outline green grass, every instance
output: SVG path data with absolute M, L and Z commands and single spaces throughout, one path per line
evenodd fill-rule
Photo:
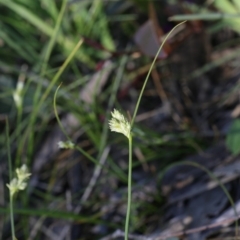
M 91 227 L 97 225 L 107 226 L 109 230 L 108 234 L 119 228 L 124 229 L 124 218 L 117 222 L 110 223 L 104 220 L 100 210 L 104 204 L 109 204 L 109 198 L 105 199 L 101 196 L 103 183 L 114 179 L 116 186 L 112 186 L 111 192 L 122 195 L 122 205 L 126 202 L 126 192 L 122 193 L 118 186 L 127 186 L 127 152 L 128 146 L 123 137 L 109 132 L 108 125 L 110 114 L 114 107 L 132 115 L 132 125 L 137 114 L 139 101 L 136 108 L 137 97 L 142 89 L 143 94 L 142 81 L 139 87 L 130 89 L 126 98 L 119 100 L 118 95 L 126 85 L 132 84 L 136 77 L 146 73 L 155 62 L 148 57 L 142 56 L 138 58 L 133 54 L 137 49 L 128 43 L 141 24 L 136 20 L 140 14 L 147 14 L 142 10 L 145 3 L 136 2 L 132 1 L 125 5 L 119 1 L 52 1 L 45 0 L 37 1 L 28 0 L 22 1 L 0 0 L 0 52 L 1 56 L 0 65 L 0 119 L 5 126 L 5 117 L 9 120 L 8 145 L 6 137 L 4 126 L 1 126 L 0 145 L 1 163 L 6 167 L 7 146 L 10 147 L 11 164 L 8 165 L 10 174 L 4 173 L 4 180 L 9 178 L 16 168 L 25 163 L 31 168 L 35 166 L 36 157 L 49 134 L 57 123 L 56 114 L 60 123 L 66 114 L 70 114 L 76 118 L 79 123 L 67 135 L 78 144 L 78 149 L 82 154 L 76 162 L 71 162 L 63 152 L 57 152 L 55 158 L 46 162 L 40 173 L 33 172 L 33 176 L 38 173 L 44 186 L 40 189 L 34 189 L 30 185 L 28 190 L 21 193 L 15 200 L 16 230 L 16 236 L 21 235 L 23 239 L 27 239 L 30 230 L 28 224 L 31 217 L 55 220 L 63 219 L 76 222 L 86 226 L 85 232 L 90 231 Z M 159 173 L 175 161 L 195 152 L 199 144 L 201 149 L 206 147 L 205 140 L 195 134 L 189 125 L 183 128 L 179 127 L 178 132 L 166 129 L 160 133 L 140 122 L 133 126 L 134 149 L 140 149 L 146 164 L 155 166 L 157 171 L 153 177 L 156 181 Z M 109 145 L 112 149 L 102 169 L 102 175 L 91 196 L 84 205 L 82 214 L 77 214 L 66 209 L 66 201 L 65 188 L 61 193 L 54 193 L 56 186 L 66 179 L 66 175 L 73 164 L 81 163 L 84 171 L 83 178 L 89 180 L 104 151 Z M 108 60 L 112 61 L 111 72 L 107 82 L 99 94 L 95 95 L 90 103 L 85 102 L 81 99 L 80 92 L 92 80 L 100 64 Z M 136 231 L 140 228 L 149 229 L 146 224 L 148 217 L 155 214 L 158 206 L 143 202 L 138 205 L 133 203 L 134 216 L 130 217 L 130 231 Z M 237 51 L 219 60 L 208 63 L 192 72 L 186 77 L 190 80 L 202 75 L 215 68 L 223 65 L 238 56 Z M 12 95 L 19 81 L 23 81 L 24 87 L 21 96 L 23 100 L 22 105 L 17 108 Z M 155 63 L 155 69 L 161 69 L 163 73 L 169 71 L 170 60 L 166 59 Z M 9 198 L 5 197 L 5 205 L 0 207 L 0 212 L 5 216 L 9 213 Z M 133 171 L 140 169 L 143 164 L 134 154 L 133 163 Z M 208 35 L 220 30 L 215 22 L 208 29 Z M 84 182 L 82 188 L 78 190 L 83 193 L 89 182 Z M 162 199 L 154 195 L 157 204 L 162 204 Z M 9 217 L 4 218 L 4 227 L 9 223 Z M 115 57 L 110 56 L 113 51 L 120 51 Z M 228 23 L 231 27 L 232 22 L 226 22 L 221 27 Z M 133 181 L 133 187 L 137 186 L 137 182 Z M 80 200 L 74 194 L 73 199 Z M 40 233 L 35 239 L 41 239 Z M 49 145 L 50 151 L 55 147 Z M 76 131 L 79 135 L 74 139 Z M 4 235 L 10 235 L 5 230 Z M 222 49 L 229 47 L 225 45 Z

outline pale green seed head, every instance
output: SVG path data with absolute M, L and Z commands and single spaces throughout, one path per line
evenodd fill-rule
M 73 149 L 74 147 L 74 143 L 70 142 L 72 141 L 67 141 L 65 142 L 61 141 L 59 142 L 58 143 L 58 147 L 61 149 Z
M 109 122 L 109 126 L 111 131 L 113 131 L 118 132 L 123 134 L 128 138 L 130 137 L 131 129 L 130 123 L 126 119 L 118 110 L 114 109 L 114 110 L 115 111 L 111 112 L 112 116 L 112 118 Z
M 16 170 L 17 176 L 17 178 L 13 178 L 7 186 L 9 189 L 11 197 L 12 196 L 20 190 L 24 190 L 26 188 L 27 184 L 26 180 L 28 179 L 31 174 L 28 171 L 28 169 L 26 165 L 24 163 L 21 168 L 17 168 Z
M 17 168 L 16 171 L 18 180 L 23 182 L 24 181 L 28 178 L 30 177 L 31 173 L 28 172 L 28 168 L 27 168 L 26 164 L 23 164 L 21 168 Z
M 17 192 L 19 191 L 19 187 L 18 180 L 17 178 L 13 178 L 9 184 L 7 184 L 7 186 L 9 189 L 11 196 L 12 196 Z
M 23 81 L 18 81 L 15 91 L 13 93 L 13 98 L 15 103 L 17 107 L 18 108 L 22 106 L 23 97 L 22 94 L 24 85 Z

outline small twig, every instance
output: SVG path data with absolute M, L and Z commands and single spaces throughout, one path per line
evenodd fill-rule
M 120 230 L 116 230 L 115 232 L 108 236 L 100 239 L 101 240 L 110 240 L 121 237 L 124 237 L 125 233 L 124 232 Z M 151 240 L 151 238 L 146 237 L 138 235 L 133 234 L 129 234 L 128 237 L 129 239 L 136 240 Z
M 166 239 L 170 237 L 178 237 L 184 235 L 188 235 L 193 233 L 200 232 L 217 227 L 221 226 L 222 225 L 230 224 L 240 218 L 240 215 L 238 215 L 224 220 L 220 222 L 214 223 L 207 225 L 202 226 L 187 230 L 185 230 L 169 234 L 164 235 L 154 238 L 150 238 L 147 240 L 162 240 Z
M 35 239 L 37 235 L 39 230 L 42 228 L 43 224 L 44 220 L 45 222 L 45 217 L 41 217 L 32 224 L 35 226 L 33 226 L 29 235 L 28 240 L 32 240 Z M 33 219 L 32 219 L 33 221 L 35 220 Z
M 103 153 L 99 161 L 99 163 L 96 167 L 94 171 L 93 175 L 87 187 L 84 192 L 82 197 L 80 201 L 80 205 L 79 205 L 74 209 L 74 213 L 79 214 L 82 208 L 82 203 L 86 202 L 86 201 L 89 197 L 93 189 L 96 184 L 98 178 L 99 178 L 102 168 L 103 167 L 109 153 L 110 149 L 110 148 L 108 145 L 103 152 Z

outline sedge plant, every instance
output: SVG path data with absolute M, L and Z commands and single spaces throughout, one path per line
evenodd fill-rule
M 29 174 L 28 168 L 26 164 L 23 164 L 20 168 L 16 168 L 15 173 L 16 171 L 16 177 L 13 177 L 12 170 L 12 162 L 10 150 L 9 131 L 9 123 L 7 118 L 6 121 L 6 133 L 7 153 L 8 159 L 9 175 L 10 181 L 6 186 L 8 187 L 9 191 L 10 218 L 11 226 L 11 230 L 12 240 L 17 240 L 15 236 L 14 215 L 14 197 L 18 191 L 24 190 L 27 186 L 27 181 L 31 174 L 30 172 Z M 16 94 L 14 101 L 18 100 L 18 103 L 21 102 L 21 97 L 19 93 L 22 88 L 18 88 L 19 92 L 14 94 Z
M 26 188 L 27 184 L 27 180 L 30 176 L 32 174 L 28 172 L 28 169 L 26 165 L 24 163 L 21 167 L 16 169 L 16 177 L 12 179 L 11 180 L 9 184 L 7 184 L 7 186 L 9 189 L 10 207 L 10 212 L 11 228 L 12 240 L 16 240 L 15 234 L 14 219 L 14 212 L 13 203 L 14 197 L 18 191 L 24 190 Z
M 164 44 L 167 40 L 172 32 L 179 26 L 184 23 L 185 23 L 185 21 L 178 24 L 169 32 L 159 48 L 153 61 L 146 77 L 142 88 L 136 104 L 133 116 L 131 122 L 126 119 L 123 114 L 121 114 L 119 110 L 114 109 L 114 111 L 110 114 L 112 114 L 112 118 L 109 122 L 109 124 L 110 130 L 116 132 L 124 134 L 128 139 L 129 144 L 129 155 L 128 174 L 128 189 L 127 206 L 127 210 L 125 224 L 125 229 L 124 240 L 128 240 L 129 226 L 131 210 L 132 186 L 132 131 L 131 131 L 133 127 L 137 112 L 138 112 L 139 107 L 142 97 L 145 88 L 149 78 L 154 65 Z

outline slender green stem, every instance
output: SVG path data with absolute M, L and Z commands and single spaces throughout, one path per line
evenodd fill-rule
M 132 188 L 132 136 L 130 133 L 129 140 L 129 161 L 128 178 L 128 196 L 127 207 L 127 211 L 125 225 L 125 240 L 128 240 L 129 225 L 130 217 L 131 206 Z
M 17 120 L 16 124 L 17 128 L 16 130 L 17 140 L 17 145 L 20 146 L 21 138 L 21 128 L 22 112 L 23 112 L 22 103 L 21 106 L 17 107 Z M 21 149 L 18 148 L 17 151 L 16 158 L 15 162 L 16 160 L 15 166 L 19 166 L 20 162 L 20 157 Z
M 12 240 L 16 240 L 15 233 L 14 219 L 13 206 L 13 196 L 9 190 L 10 202 L 10 216 L 11 226 Z
M 125 240 L 128 240 L 129 224 L 130 219 L 131 203 L 132 182 L 132 136 L 130 132 L 129 141 L 129 162 L 128 181 L 128 195 L 127 210 L 125 226 Z M 185 22 L 180 22 L 182 23 L 177 24 L 167 35 L 163 41 L 157 52 L 155 57 L 152 63 L 145 80 L 139 96 L 137 101 L 133 116 L 130 124 L 132 129 L 136 116 L 142 97 L 144 91 L 149 78 L 154 65 L 156 61 L 163 46 L 169 37 L 172 32 L 180 25 L 184 23 Z
M 6 135 L 7 151 L 8 160 L 9 176 L 9 183 L 11 182 L 12 178 L 12 169 L 11 154 L 10 149 L 9 132 L 9 125 L 8 118 L 6 118 Z M 13 197 L 10 190 L 9 189 L 10 205 L 10 216 L 11 226 L 12 240 L 16 240 L 15 233 L 14 221 L 13 206 Z
M 129 162 L 128 181 L 128 195 L 127 210 L 125 226 L 125 240 L 128 240 L 129 225 L 130 217 L 131 205 L 131 201 L 132 181 L 132 136 L 130 132 L 129 141 Z M 131 122 L 131 127 L 132 129 L 136 116 L 140 103 L 142 96 L 148 80 L 150 76 L 151 72 L 156 61 L 163 46 L 169 37 L 172 32 L 180 25 L 184 23 L 184 22 L 177 24 L 170 32 L 169 32 L 159 48 L 153 61 L 147 75 L 142 88 L 139 96 L 137 101 L 133 116 Z
M 12 176 L 12 163 L 11 156 L 10 147 L 9 132 L 9 125 L 8 118 L 6 118 L 6 136 L 7 152 L 8 162 L 9 174 L 9 178 L 11 182 Z

